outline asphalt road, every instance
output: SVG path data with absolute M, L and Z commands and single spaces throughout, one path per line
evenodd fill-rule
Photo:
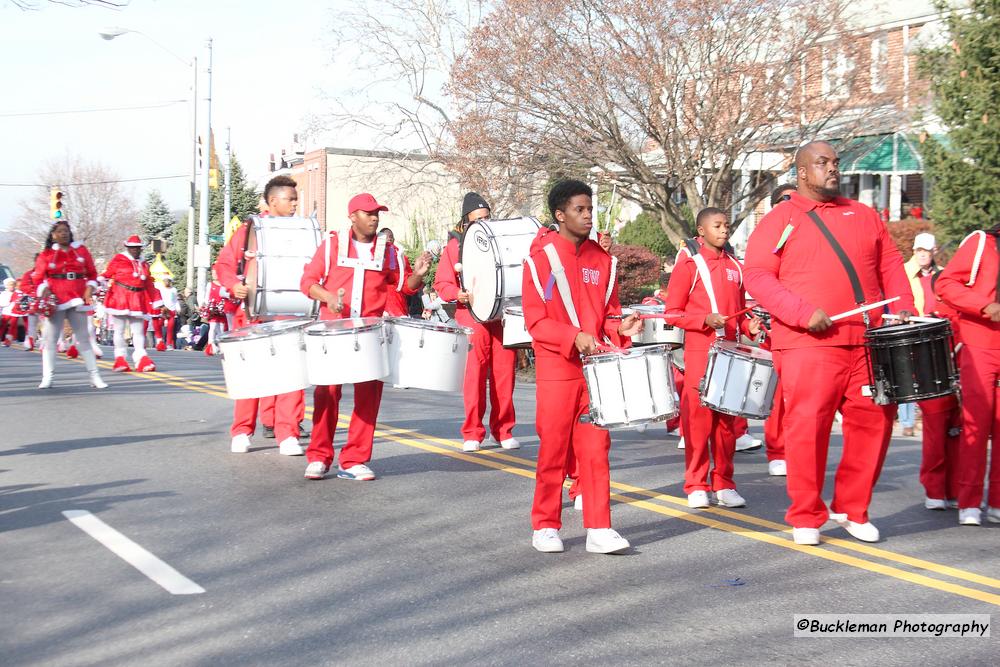
M 828 526 L 820 547 L 797 547 L 782 522 L 786 501 L 782 478 L 767 477 L 764 452 L 737 455 L 737 485 L 748 501 L 747 509 L 688 511 L 681 486 L 684 457 L 662 427 L 612 433 L 613 524 L 635 547 L 623 556 L 586 554 L 580 516 L 567 503 L 562 533 L 568 551 L 546 556 L 531 549 L 529 516 L 537 445 L 531 384 L 516 387 L 520 451 L 460 452 L 460 396 L 386 388 L 372 467 L 380 477 L 372 483 L 303 480 L 304 458 L 278 456 L 275 441 L 256 437 L 248 455 L 228 453 L 228 427 L 232 404 L 225 398 L 219 361 L 197 353 L 173 352 L 154 355 L 162 372 L 145 376 L 104 373 L 112 388 L 101 392 L 87 388 L 82 363 L 60 359 L 54 389 L 39 392 L 40 357 L 13 347 L 0 350 L 0 658 L 4 665 L 140 665 L 653 664 L 779 664 L 986 665 L 998 662 L 997 627 L 992 638 L 793 638 L 793 615 L 822 613 L 997 613 L 1000 607 L 1000 526 L 959 527 L 955 512 L 924 511 L 917 477 L 921 444 L 915 438 L 895 438 L 871 509 L 884 539 L 867 546 Z M 199 594 L 173 595 L 65 518 L 74 509 L 89 512 L 205 590 Z

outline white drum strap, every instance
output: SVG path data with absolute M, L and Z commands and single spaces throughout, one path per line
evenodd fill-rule
M 540 298 L 544 301 L 545 299 L 543 289 L 538 276 L 537 268 L 530 256 L 525 258 L 525 264 L 528 266 L 532 279 Z
M 361 317 L 361 309 L 363 294 L 365 270 L 362 266 L 354 266 L 353 273 L 350 309 L 350 317 L 357 318 Z
M 700 278 L 706 290 L 713 313 L 720 313 L 714 292 L 710 272 L 703 256 L 699 253 L 691 256 L 696 266 Z M 717 337 L 724 337 L 724 330 L 717 329 L 715 330 Z
M 616 281 L 618 261 L 616 256 L 612 256 L 611 261 L 610 276 L 603 305 L 607 306 Z
M 549 260 L 551 272 L 554 278 L 565 308 L 572 324 L 579 328 L 580 324 L 572 298 L 571 292 L 562 262 L 554 245 L 550 243 L 544 246 L 544 250 Z
M 396 254 L 396 261 L 399 274 L 397 285 L 397 291 L 402 292 L 405 280 L 404 259 L 405 257 L 403 249 L 398 245 L 394 243 L 394 247 Z
M 986 233 L 980 229 L 968 235 L 962 242 L 961 246 L 967 241 L 974 236 L 978 236 L 978 243 L 972 266 L 970 272 L 970 280 L 965 284 L 970 287 L 975 283 L 979 270 L 983 254 L 985 249 Z

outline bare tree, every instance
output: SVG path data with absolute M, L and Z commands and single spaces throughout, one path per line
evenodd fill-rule
M 468 181 L 493 182 L 504 173 L 521 177 L 509 182 L 523 197 L 540 176 L 577 175 L 616 186 L 621 195 L 658 214 L 661 226 L 674 244 L 692 232 L 681 205 L 731 207 L 741 220 L 772 186 L 764 162 L 780 161 L 803 139 L 824 134 L 846 138 L 863 126 L 872 129 L 874 104 L 857 93 L 869 43 L 849 30 L 848 0 L 813 3 L 800 0 L 675 0 L 671 2 L 576 0 L 552 4 L 535 0 L 501 0 L 467 39 L 470 45 L 454 66 L 448 92 L 459 112 L 449 122 L 457 150 L 451 164 Z M 733 187 L 740 169 L 753 169 L 757 177 Z
M 13 5 L 18 8 L 24 10 L 35 10 L 40 9 L 40 6 L 47 3 L 61 5 L 71 7 L 79 7 L 92 6 L 115 9 L 120 9 L 128 6 L 130 0 L 113 1 L 115 0 L 43 0 L 10 0 Z
M 65 215 L 71 226 L 75 239 L 86 244 L 98 265 L 98 270 L 103 269 L 102 260 L 106 262 L 116 253 L 122 250 L 122 243 L 128 235 L 140 232 L 138 213 L 129 193 L 124 190 L 115 173 L 107 166 L 94 162 L 88 162 L 77 156 L 68 155 L 63 159 L 47 163 L 38 174 L 39 181 L 60 189 L 64 194 L 63 198 Z M 16 236 L 12 239 L 14 248 L 12 255 L 18 265 L 29 265 L 33 255 L 41 250 L 53 222 L 50 217 L 50 187 L 38 187 L 31 197 L 20 202 L 21 211 L 11 227 Z

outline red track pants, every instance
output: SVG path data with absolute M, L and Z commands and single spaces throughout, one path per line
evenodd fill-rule
M 956 396 L 953 395 L 921 401 L 919 405 L 923 419 L 922 436 L 922 456 L 919 477 L 928 498 L 939 499 L 954 499 L 958 497 L 958 462 L 959 436 L 949 436 L 950 429 L 958 429 L 961 425 L 961 410 Z
M 733 457 L 735 450 L 735 417 L 714 411 L 700 404 L 699 386 L 707 368 L 708 350 L 686 348 L 684 353 L 686 382 L 681 397 L 681 424 L 685 439 L 685 476 L 684 491 L 688 494 L 698 490 L 707 491 L 729 489 L 735 489 Z
M 575 465 L 578 471 L 580 492 L 583 496 L 583 525 L 587 528 L 607 528 L 611 526 L 609 457 L 610 439 L 609 432 L 579 420 L 581 416 L 589 413 L 589 398 L 583 376 L 572 380 L 536 380 L 536 428 L 540 441 L 536 473 L 536 483 L 531 518 L 533 529 L 561 528 L 562 491 L 564 481 L 573 464 L 571 457 L 575 457 Z
M 487 382 L 489 390 L 491 408 L 489 422 L 490 432 L 498 442 L 511 437 L 515 421 L 513 394 L 516 357 L 516 350 L 504 348 L 502 344 L 502 321 L 470 324 L 473 331 L 470 340 L 472 346 L 468 356 L 463 388 L 465 416 L 461 431 L 464 440 L 484 441 L 486 433 L 483 423 L 486 406 Z
M 273 397 L 266 397 L 258 399 L 240 399 L 235 401 L 233 422 L 231 428 L 231 435 L 245 434 L 252 435 L 255 431 L 259 410 L 261 414 L 261 424 L 273 425 L 276 439 L 280 442 L 289 437 L 298 437 L 300 416 L 304 414 L 304 392 L 300 390 Z M 271 411 L 270 424 L 265 416 L 269 402 Z
M 354 408 L 348 430 L 347 440 L 341 448 L 339 466 L 345 469 L 370 461 L 372 456 L 374 432 L 383 389 L 383 382 L 376 380 L 354 384 Z M 328 467 L 332 466 L 334 455 L 333 441 L 339 416 L 339 403 L 342 396 L 342 385 L 325 386 L 317 385 L 314 389 L 313 429 L 306 455 L 308 462 L 321 461 Z
M 988 440 L 992 438 L 992 457 L 988 469 L 989 485 L 988 506 L 1000 509 L 1000 456 L 998 452 L 1000 437 L 1000 388 L 997 384 L 1000 379 L 1000 349 L 973 347 L 965 344 L 960 351 L 960 374 L 962 394 L 962 432 L 960 441 L 958 461 L 958 503 L 960 508 L 977 508 L 981 506 L 988 458 Z
M 771 412 L 764 424 L 766 455 L 768 461 L 785 459 L 785 449 L 782 418 L 784 410 L 784 404 L 782 396 L 782 384 L 779 378 L 776 388 Z M 777 353 L 774 352 L 775 365 L 777 368 Z
M 831 429 L 835 413 L 839 409 L 843 417 L 843 451 L 835 478 L 834 496 L 830 508 L 833 512 L 846 513 L 849 520 L 860 523 L 868 522 L 868 507 L 888 449 L 896 405 L 878 406 L 860 391 L 868 382 L 868 366 L 863 346 L 830 346 L 781 350 L 778 364 L 783 390 L 784 411 L 781 418 L 784 438 L 787 470 L 787 490 L 791 503 L 785 517 L 788 524 L 801 528 L 821 528 L 830 515 L 822 499 Z
M 275 428 L 275 417 L 276 397 L 270 396 L 261 398 L 260 397 L 259 414 L 260 423 L 271 428 Z M 296 433 L 299 432 L 298 425 L 305 419 L 305 408 L 304 391 L 300 390 L 301 399 L 298 405 L 295 417 Z

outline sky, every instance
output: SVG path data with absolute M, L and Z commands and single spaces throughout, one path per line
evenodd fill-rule
M 329 33 L 338 11 L 351 0 L 132 0 L 126 8 L 70 7 L 38 0 L 36 11 L 21 11 L 8 0 L 0 0 L 0 152 L 0 184 L 38 183 L 40 167 L 71 154 L 102 163 L 124 179 L 183 175 L 175 179 L 127 183 L 123 186 L 140 207 L 152 187 L 160 190 L 172 210 L 186 209 L 192 156 L 191 68 L 153 42 L 157 42 L 188 62 L 193 55 L 199 58 L 199 98 L 206 91 L 207 38 L 213 39 L 212 122 L 219 154 L 223 152 L 227 127 L 231 128 L 232 146 L 249 178 L 261 184 L 266 181 L 268 155 L 289 147 L 309 115 L 323 113 L 322 91 L 331 96 L 351 85 L 350 65 L 335 63 Z M 0 186 L 0 229 L 8 228 L 19 212 L 18 201 L 32 196 L 31 188 Z M 357 148 L 361 137 L 317 137 L 317 143 Z M 159 108 L 109 112 L 38 114 L 44 112 L 163 105 Z M 106 42 L 97 33 L 111 26 L 137 31 Z M 199 106 L 199 125 L 204 120 L 204 101 Z

